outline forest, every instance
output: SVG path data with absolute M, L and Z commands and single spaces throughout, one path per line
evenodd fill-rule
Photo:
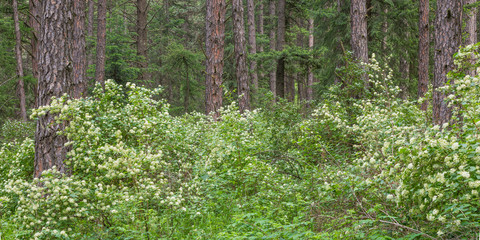
M 0 239 L 301 239 L 439 239 L 480 239 L 480 59 L 478 22 L 480 1 L 472 0 L 2 0 L 0 4 Z

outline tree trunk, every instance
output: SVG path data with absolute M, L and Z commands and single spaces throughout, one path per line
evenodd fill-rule
M 467 18 L 465 20 L 466 24 L 465 31 L 467 33 L 467 37 L 465 40 L 465 45 L 477 44 L 477 7 L 472 7 L 474 8 L 470 8 L 470 10 L 467 14 L 463 14 L 463 17 Z M 462 0 L 464 1 L 464 5 L 472 4 L 476 2 L 476 0 Z M 476 69 L 472 69 L 468 71 L 468 74 L 472 76 L 476 75 Z M 476 60 L 472 60 L 472 65 L 475 61 Z
M 263 0 L 261 0 L 259 5 L 258 12 L 258 27 L 257 27 L 259 35 L 263 35 L 264 33 L 264 7 Z M 264 51 L 263 46 L 263 44 L 258 44 L 257 47 L 258 52 L 262 52 Z
M 249 30 L 248 42 L 250 47 L 249 50 L 249 54 L 254 55 L 256 54 L 257 47 L 256 40 L 255 16 L 255 9 L 254 0 L 247 0 L 248 22 L 248 32 Z M 253 85 L 255 92 L 258 88 L 258 77 L 256 67 L 257 69 L 257 64 L 255 60 L 251 59 L 253 60 L 250 60 L 250 73 L 251 81 Z
M 233 21 L 234 41 L 235 63 L 237 85 L 237 89 L 239 97 L 239 108 L 242 113 L 246 110 L 250 110 L 250 99 L 248 77 L 248 71 L 246 62 L 245 39 L 244 12 L 242 0 L 232 0 L 233 6 L 232 10 L 233 14 Z
M 351 0 L 351 12 L 350 10 L 351 18 L 351 42 L 353 53 L 354 59 L 361 63 L 368 63 L 368 44 L 367 21 L 367 17 L 366 0 Z M 362 77 L 367 88 L 368 86 L 368 75 L 364 73 Z
M 465 32 L 468 34 L 464 45 L 468 45 L 477 43 L 477 22 L 476 24 L 477 16 L 477 7 L 472 7 L 468 13 L 463 15 L 467 19 L 465 20 L 466 24 Z M 464 5 L 471 4 L 475 3 L 477 1 L 475 0 L 462 0 L 464 1 Z
M 189 100 L 190 94 L 190 88 L 189 71 L 188 67 L 185 63 L 186 69 L 186 85 L 184 94 L 184 109 L 185 113 L 188 113 Z
M 286 21 L 286 0 L 278 0 L 278 19 L 277 40 L 277 44 L 276 48 L 279 52 L 283 51 L 285 43 Z M 276 92 L 277 97 L 285 98 L 285 58 L 282 54 L 278 60 L 277 66 L 276 77 Z
M 74 60 L 72 57 L 74 49 L 72 45 L 76 43 L 73 39 L 74 32 L 73 19 L 74 15 L 72 11 L 73 4 L 72 0 L 46 0 L 42 2 L 42 15 L 38 46 L 39 73 L 38 86 L 38 102 L 39 106 L 50 105 L 52 97 L 59 97 L 66 93 L 72 96 L 81 88 L 82 83 L 74 82 L 73 69 Z M 62 173 L 66 173 L 66 168 L 63 162 L 66 156 L 67 149 L 64 145 L 67 140 L 66 136 L 57 135 L 57 132 L 64 129 L 64 123 L 59 124 L 55 122 L 55 114 L 48 112 L 38 118 L 35 136 L 35 168 L 34 177 L 40 177 L 43 171 L 54 167 Z
M 105 63 L 106 41 L 106 0 L 98 0 L 97 13 L 97 40 L 96 55 L 97 53 L 96 62 L 96 82 L 101 84 L 102 87 L 105 91 Z
M 41 3 L 37 0 L 29 0 L 29 13 L 30 11 L 29 20 L 29 24 L 32 29 L 31 48 L 32 73 L 33 77 L 38 80 L 39 76 L 38 55 L 38 43 L 40 31 L 40 25 L 42 8 Z M 34 107 L 38 107 L 37 90 L 37 86 L 35 86 L 35 102 Z
M 72 85 L 75 90 L 72 94 L 72 97 L 76 98 L 85 97 L 87 88 L 86 71 L 86 60 L 87 62 L 86 53 L 85 26 L 85 0 L 73 0 L 74 17 L 73 18 L 73 34 L 72 49 L 73 47 L 72 56 L 73 74 Z
M 142 58 L 139 62 L 138 66 L 141 72 L 138 80 L 145 80 L 149 79 L 147 71 L 148 64 L 147 43 L 147 29 L 148 5 L 147 0 L 137 0 L 137 21 L 136 25 L 137 35 L 137 55 Z
M 441 125 L 449 121 L 451 117 L 451 108 L 448 107 L 445 101 L 445 94 L 437 88 L 444 86 L 448 80 L 446 74 L 454 68 L 453 55 L 458 49 L 461 42 L 461 1 L 441 0 L 437 0 L 437 6 L 435 24 L 435 56 L 433 90 L 433 122 L 437 125 Z
M 88 8 L 87 17 L 88 21 L 87 28 L 87 36 L 92 39 L 94 38 L 94 33 L 93 29 L 94 25 L 94 19 L 95 5 L 93 0 L 88 0 Z M 93 44 L 89 42 L 87 52 L 88 52 L 87 61 L 87 69 L 92 65 L 94 64 L 93 49 Z
M 270 0 L 269 7 L 270 23 L 272 26 L 269 34 L 270 44 L 270 49 L 272 52 L 276 50 L 276 34 L 274 26 L 275 19 L 276 15 L 276 11 L 275 0 Z M 269 75 L 270 89 L 274 96 L 276 97 L 276 72 L 275 67 L 274 65 L 274 69 L 270 71 Z
M 207 10 L 206 17 L 206 113 L 209 114 L 213 112 L 213 116 L 215 120 L 218 120 L 219 114 L 218 110 L 222 107 L 223 95 L 221 86 L 222 84 L 222 80 L 224 61 L 225 20 L 226 5 L 224 0 L 206 0 L 206 6 Z
M 308 69 L 308 74 L 306 90 L 306 100 L 310 103 L 313 99 L 313 88 L 312 90 L 314 80 L 314 76 L 313 73 L 312 68 L 309 64 Z M 308 25 L 309 33 L 309 44 L 308 42 L 309 50 L 312 51 L 313 51 L 314 41 L 314 34 L 313 36 L 314 30 L 314 19 L 312 18 L 310 18 L 308 22 L 309 26 Z
M 419 5 L 419 65 L 418 67 L 419 71 L 418 82 L 418 97 L 423 98 L 428 90 L 429 74 L 429 49 L 430 45 L 429 34 L 429 0 L 420 0 Z M 424 101 L 422 104 L 421 109 L 425 111 L 427 110 L 428 102 Z
M 18 92 L 20 103 L 20 113 L 22 120 L 26 122 L 27 120 L 26 110 L 25 95 L 24 83 L 23 78 L 24 76 L 22 59 L 21 36 L 20 29 L 18 9 L 18 5 L 17 0 L 13 0 L 13 11 L 14 25 L 16 42 L 15 47 L 16 58 L 17 64 L 18 86 Z

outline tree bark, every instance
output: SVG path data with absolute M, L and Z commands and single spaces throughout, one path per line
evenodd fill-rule
M 258 25 L 257 27 L 259 35 L 263 35 L 264 33 L 264 7 L 263 0 L 261 0 L 259 5 L 258 12 Z M 263 44 L 258 44 L 257 47 L 258 52 L 262 52 L 264 51 L 263 46 Z
M 234 41 L 235 63 L 236 71 L 237 89 L 239 97 L 239 108 L 242 113 L 246 110 L 250 110 L 250 99 L 248 77 L 248 71 L 246 62 L 245 39 L 244 12 L 242 0 L 232 0 L 233 6 L 232 10 L 233 14 L 233 21 Z M 257 80 L 257 86 L 258 84 L 258 78 Z
M 137 0 L 137 22 L 136 26 L 137 34 L 137 55 L 143 58 L 139 61 L 138 66 L 141 72 L 139 76 L 139 80 L 145 80 L 149 79 L 147 70 L 148 66 L 147 42 L 147 30 L 148 4 L 147 0 Z
M 19 21 L 18 6 L 17 0 L 13 0 L 13 10 L 14 26 L 16 43 L 15 45 L 15 49 L 17 65 L 18 85 L 18 92 L 20 103 L 20 115 L 23 121 L 27 122 L 26 108 L 25 97 L 25 93 L 23 77 L 24 77 L 22 57 L 21 40 L 20 25 Z
M 310 103 L 313 99 L 313 89 L 314 77 L 312 69 L 312 68 L 309 64 L 308 70 L 308 74 L 306 90 L 306 100 Z M 309 50 L 312 51 L 313 51 L 314 41 L 314 34 L 313 36 L 314 30 L 314 19 L 312 18 L 310 18 L 308 22 L 309 36 L 309 44 L 308 42 Z
M 73 9 L 74 13 L 73 22 L 73 34 L 72 49 L 73 47 L 72 56 L 73 74 L 72 85 L 75 90 L 71 96 L 75 98 L 85 97 L 87 88 L 86 67 L 87 59 L 86 52 L 85 27 L 85 0 L 73 0 Z
M 276 34 L 274 26 L 276 14 L 276 9 L 275 0 L 270 0 L 269 6 L 270 24 L 272 25 L 271 29 L 269 33 L 270 45 L 270 49 L 272 52 L 276 50 Z M 275 67 L 274 65 L 274 69 L 270 71 L 269 75 L 270 89 L 276 99 L 276 72 Z
M 224 61 L 225 20 L 226 7 L 225 0 L 206 0 L 206 6 L 207 10 L 206 17 L 206 113 L 208 114 L 213 113 L 214 120 L 218 120 L 219 116 L 219 110 L 222 106 L 223 97 L 222 88 L 222 80 Z
M 282 52 L 284 48 L 285 43 L 286 21 L 286 0 L 278 0 L 278 23 L 277 36 L 277 40 L 276 51 Z M 276 77 L 276 96 L 283 98 L 285 97 L 285 58 L 282 54 L 278 60 L 277 66 Z
M 474 7 L 467 13 L 469 14 L 465 14 L 462 16 L 466 17 L 466 25 L 465 32 L 468 34 L 464 45 L 468 45 L 477 43 L 477 15 L 477 9 L 478 8 Z M 471 4 L 475 3 L 477 1 L 475 0 L 462 0 L 464 1 L 464 5 Z
M 29 20 L 29 24 L 32 29 L 31 48 L 32 73 L 33 77 L 38 80 L 39 76 L 38 55 L 38 43 L 40 31 L 40 25 L 42 8 L 41 3 L 37 0 L 29 0 L 29 13 L 30 11 Z M 34 107 L 38 107 L 37 90 L 37 86 L 35 86 L 35 100 Z
M 474 7 L 469 9 L 471 10 L 466 14 L 461 15 L 466 18 L 465 20 L 466 24 L 465 31 L 467 33 L 467 37 L 465 40 L 465 45 L 469 45 L 476 44 L 477 42 L 477 11 L 478 13 L 477 7 Z M 464 1 L 464 5 L 472 4 L 476 2 L 476 0 L 462 0 Z M 468 74 L 472 76 L 476 75 L 476 69 L 472 69 L 468 71 Z M 473 60 L 472 58 L 472 65 L 475 61 L 474 58 Z
M 101 84 L 102 87 L 105 91 L 105 63 L 106 41 L 106 0 L 98 0 L 97 11 L 97 41 L 96 54 L 97 54 L 96 61 L 96 82 Z
M 435 24 L 435 56 L 433 88 L 433 122 L 437 125 L 441 125 L 449 121 L 451 117 L 451 108 L 448 107 L 445 101 L 445 94 L 437 88 L 444 86 L 448 80 L 446 74 L 454 68 L 453 55 L 458 49 L 461 42 L 461 1 L 441 0 L 437 0 L 437 6 Z
M 59 97 L 66 93 L 72 96 L 79 91 L 81 84 L 73 81 L 74 66 L 73 49 L 74 22 L 72 8 L 74 4 L 72 0 L 43 0 L 42 5 L 41 31 L 39 35 L 38 50 L 37 56 L 39 61 L 38 98 L 38 102 L 39 106 L 50 105 L 52 97 Z M 48 112 L 38 118 L 35 136 L 35 166 L 34 177 L 40 177 L 43 171 L 54 167 L 62 173 L 66 173 L 66 168 L 63 162 L 66 156 L 67 149 L 64 145 L 67 140 L 65 136 L 57 135 L 57 132 L 64 129 L 64 123 L 56 123 L 54 114 Z
M 87 27 L 87 36 L 91 39 L 95 38 L 94 37 L 94 33 L 93 29 L 94 25 L 94 19 L 95 5 L 94 0 L 88 0 L 88 7 L 87 18 L 88 22 Z M 93 49 L 93 44 L 89 42 L 87 52 L 87 69 L 92 65 L 94 64 Z
M 250 47 L 249 50 L 249 54 L 254 55 L 256 54 L 257 50 L 256 38 L 255 17 L 255 9 L 254 0 L 247 0 L 248 22 L 248 29 L 249 33 L 248 38 L 248 43 Z M 257 64 L 255 60 L 251 59 L 253 60 L 250 60 L 250 75 L 252 84 L 255 90 L 259 89 L 258 88 L 258 77 L 256 67 L 257 69 Z
M 419 63 L 418 67 L 419 71 L 418 82 L 418 97 L 423 98 L 428 90 L 429 74 L 429 50 L 430 46 L 429 31 L 429 0 L 420 0 L 419 5 Z M 422 111 L 427 111 L 428 102 L 424 101 L 421 106 Z
M 351 43 L 353 52 L 353 56 L 355 60 L 361 63 L 368 63 L 368 44 L 367 21 L 367 17 L 366 0 L 351 0 L 351 8 L 350 12 L 351 16 Z M 368 76 L 365 72 L 362 77 L 365 83 L 365 86 L 368 87 Z

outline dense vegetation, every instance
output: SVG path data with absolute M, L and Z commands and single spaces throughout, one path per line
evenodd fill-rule
M 457 56 L 458 70 L 449 74 L 456 84 L 446 87 L 451 104 L 457 106 L 455 124 L 434 127 L 424 121 L 432 111 L 422 112 L 417 103 L 398 98 L 400 89 L 392 83 L 392 72 L 374 59 L 368 67 L 371 88 L 359 97 L 352 98 L 364 84 L 360 77 L 348 88 L 332 87 L 324 96 L 322 102 L 308 115 L 301 105 L 290 103 L 269 104 L 272 99 L 264 99 L 265 107 L 240 114 L 235 103 L 223 108 L 220 121 L 212 121 L 211 117 L 196 113 L 179 116 L 169 115 L 169 104 L 156 98 L 162 89 L 151 90 L 128 83 L 124 87 L 108 80 L 104 94 L 99 86 L 91 97 L 75 100 L 62 97 L 34 111 L 33 118 L 49 112 L 58 113 L 57 120 L 70 123 L 62 133 L 69 138 L 68 175 L 61 174 L 54 169 L 45 171 L 41 180 L 32 178 L 34 151 L 31 134 L 18 132 L 13 121 L 4 125 L 3 140 L 18 139 L 2 145 L 0 153 L 0 209 L 2 239 L 315 239 L 473 239 L 479 229 L 480 145 L 478 136 L 480 80 L 477 76 L 465 75 L 472 54 L 478 55 L 476 46 L 461 51 Z M 364 74 L 353 70 L 352 76 Z

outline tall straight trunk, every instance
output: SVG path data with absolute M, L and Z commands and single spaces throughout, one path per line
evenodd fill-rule
M 259 36 L 263 36 L 264 34 L 264 6 L 263 1 L 264 0 L 260 1 L 258 9 L 258 18 L 257 16 L 258 22 L 257 28 Z M 262 62 L 258 63 L 259 71 L 259 79 L 263 79 L 265 78 L 265 74 L 262 67 Z M 259 43 L 261 44 L 257 44 L 257 51 L 261 53 L 264 52 L 264 48 L 263 44 Z
M 74 49 L 73 45 L 77 43 L 73 39 L 74 32 L 73 5 L 73 0 L 43 0 L 42 7 L 41 30 L 39 35 L 38 50 L 39 71 L 38 88 L 38 102 L 39 106 L 44 106 L 50 104 L 52 97 L 59 97 L 66 93 L 73 97 L 75 92 L 80 92 L 79 88 L 83 84 L 73 81 L 73 55 Z M 66 173 L 66 168 L 63 162 L 66 156 L 67 149 L 64 145 L 67 140 L 66 136 L 57 135 L 57 132 L 64 129 L 64 123 L 56 123 L 54 114 L 48 112 L 38 118 L 35 136 L 35 166 L 34 177 L 40 177 L 43 171 L 54 167 L 62 173 Z
M 283 51 L 285 43 L 286 23 L 286 0 L 278 0 L 278 17 L 277 40 L 277 44 L 276 48 L 279 52 Z M 276 77 L 276 92 L 277 97 L 285 98 L 285 58 L 282 54 L 278 60 L 277 66 Z
M 441 0 L 437 0 L 437 6 L 435 22 L 435 56 L 433 88 L 433 121 L 435 125 L 440 125 L 449 121 L 452 113 L 445 100 L 445 95 L 439 88 L 445 85 L 448 80 L 446 74 L 454 68 L 453 54 L 457 51 L 461 41 L 461 1 Z
M 184 95 L 184 110 L 186 114 L 188 111 L 189 104 L 190 98 L 190 87 L 189 72 L 188 65 L 186 65 L 186 85 Z
M 263 1 L 264 0 L 260 1 L 258 9 L 258 23 L 257 27 L 258 31 L 258 34 L 262 36 L 264 33 L 264 6 Z M 258 52 L 262 52 L 264 51 L 263 46 L 263 44 L 258 44 L 257 47 Z
M 93 29 L 94 25 L 94 19 L 95 5 L 94 0 L 88 0 L 88 4 L 87 21 L 88 21 L 87 28 L 87 34 L 88 38 L 93 39 L 94 37 L 94 33 Z M 92 52 L 93 47 L 93 43 L 89 42 L 87 52 L 87 69 L 90 66 L 94 64 L 93 51 Z
M 137 39 L 137 55 L 142 58 L 139 62 L 138 66 L 141 72 L 139 78 L 141 80 L 147 80 L 148 78 L 147 68 L 148 66 L 147 41 L 147 30 L 148 4 L 147 0 L 137 0 L 137 21 L 136 25 Z
M 250 99 L 248 77 L 248 71 L 246 61 L 246 52 L 245 47 L 246 43 L 245 37 L 244 16 L 244 12 L 242 0 L 232 0 L 233 6 L 232 10 L 233 14 L 233 23 L 234 41 L 235 63 L 236 72 L 237 88 L 238 93 L 240 98 L 239 101 L 239 108 L 242 113 L 246 110 L 250 110 Z
M 206 0 L 206 6 L 207 10 L 206 15 L 206 96 L 206 113 L 208 114 L 213 113 L 214 120 L 218 120 L 219 114 L 219 110 L 222 106 L 223 98 L 221 84 L 222 86 L 222 80 L 224 61 L 225 22 L 226 7 L 225 0 Z
M 368 63 L 368 44 L 367 21 L 367 15 L 366 0 L 351 0 L 350 16 L 351 18 L 351 43 L 353 54 L 354 59 L 361 63 Z M 365 72 L 362 77 L 365 83 L 365 86 L 368 87 L 368 76 Z
M 105 63 L 106 41 L 106 0 L 98 0 L 97 11 L 97 40 L 96 55 L 97 53 L 96 62 L 96 82 L 101 84 L 102 88 L 105 89 Z
M 344 52 L 344 48 L 342 40 L 341 42 L 342 31 L 340 28 L 337 31 L 337 36 L 336 36 L 339 40 L 336 46 L 336 50 L 337 52 L 345 54 Z M 343 0 L 336 0 L 336 6 L 338 14 L 340 15 L 342 11 L 342 9 L 344 5 Z M 340 69 L 343 65 L 343 58 L 341 58 L 337 60 L 336 65 L 336 69 Z M 335 74 L 334 82 L 335 86 L 336 84 L 340 84 L 343 82 L 342 81 L 339 76 L 340 75 Z
M 256 37 L 255 16 L 255 9 L 254 0 L 247 0 L 248 23 L 248 32 L 249 30 L 248 39 L 248 43 L 250 47 L 249 50 L 249 54 L 254 55 L 256 54 L 257 50 Z M 257 69 L 257 65 L 256 61 L 252 59 L 250 62 L 250 74 L 252 85 L 253 83 L 254 90 L 258 89 L 258 77 L 256 67 Z
M 296 79 L 298 90 L 298 94 L 297 94 L 299 103 L 300 102 L 304 100 L 305 100 L 305 82 L 303 76 L 302 71 L 298 71 L 294 74 L 295 76 L 294 82 Z M 304 41 L 303 34 L 300 32 L 298 32 L 297 35 L 297 46 L 301 49 L 305 48 L 304 47 Z M 302 29 L 304 24 L 304 23 L 302 19 L 298 19 L 299 24 L 299 28 Z
M 76 98 L 85 97 L 87 88 L 86 72 L 87 62 L 86 50 L 85 29 L 85 0 L 73 0 L 73 7 L 74 11 L 73 20 L 73 26 L 72 57 L 73 73 L 72 84 L 75 90 L 73 93 L 72 97 Z
M 465 20 L 466 24 L 465 31 L 467 33 L 467 37 L 464 45 L 468 45 L 477 43 L 477 7 L 472 7 L 468 13 L 463 15 L 466 19 Z M 464 1 L 464 5 L 467 5 L 472 4 L 476 2 L 476 0 L 462 0 Z
M 270 45 L 270 49 L 272 52 L 276 50 L 276 34 L 274 26 L 276 14 L 276 9 L 275 0 L 270 0 L 269 7 L 269 13 L 271 29 L 269 33 Z M 276 96 L 276 72 L 275 67 L 274 69 L 270 71 L 269 75 L 270 89 L 274 96 Z
M 18 5 L 17 0 L 13 0 L 13 11 L 14 25 L 16 42 L 15 47 L 16 58 L 17 64 L 18 86 L 18 92 L 20 103 L 20 115 L 23 121 L 27 122 L 26 108 L 25 97 L 25 93 L 23 77 L 24 77 L 22 57 L 21 40 L 20 26 L 19 22 Z
M 465 40 L 465 45 L 477 44 L 477 7 L 472 7 L 468 13 L 462 15 L 465 19 L 466 24 L 465 31 L 467 33 L 467 37 Z M 476 0 L 462 0 L 464 1 L 464 5 L 472 4 L 476 2 Z M 473 76 L 476 75 L 476 69 L 472 69 L 468 71 L 469 75 Z M 472 63 L 476 62 L 472 59 Z
M 306 90 L 306 100 L 310 103 L 313 99 L 313 89 L 314 77 L 312 69 L 312 68 L 309 64 L 308 69 L 308 74 Z M 311 18 L 308 21 L 309 37 L 308 46 L 310 51 L 313 51 L 314 41 L 314 34 L 313 36 L 314 30 L 314 20 L 315 19 Z
M 29 0 L 29 13 L 30 11 L 29 20 L 29 24 L 32 29 L 31 48 L 31 53 L 32 73 L 33 77 L 38 80 L 39 76 L 38 55 L 38 43 L 40 31 L 40 25 L 42 9 L 41 2 L 38 0 Z M 38 101 L 37 86 L 35 86 L 35 97 L 34 108 L 38 107 Z
M 418 67 L 419 71 L 418 82 L 418 97 L 423 98 L 428 90 L 429 74 L 429 50 L 430 46 L 429 31 L 429 0 L 420 0 L 419 3 L 419 62 Z M 428 102 L 424 101 L 421 107 L 421 109 L 425 111 L 427 110 Z

